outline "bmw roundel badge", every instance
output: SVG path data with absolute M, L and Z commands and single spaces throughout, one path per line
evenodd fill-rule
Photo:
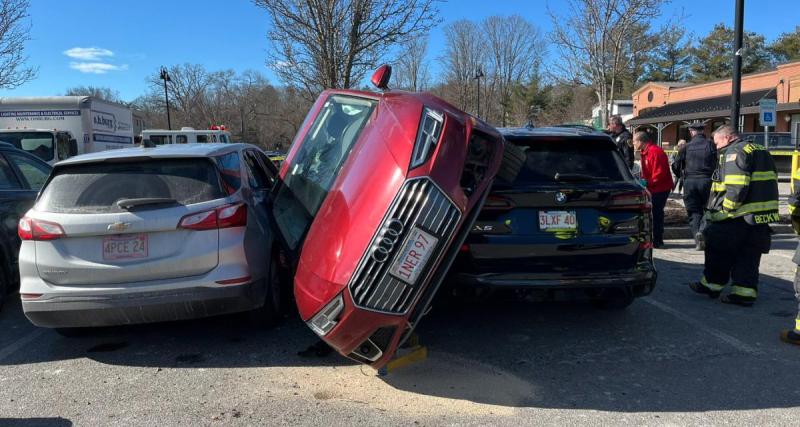
M 567 199 L 567 195 L 565 193 L 561 192 L 557 192 L 555 195 L 555 199 L 556 203 L 561 204 L 562 204 L 566 203 Z

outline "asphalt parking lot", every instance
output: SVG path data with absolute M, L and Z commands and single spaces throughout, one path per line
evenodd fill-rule
M 495 299 L 484 303 L 469 303 L 433 312 L 420 326 L 420 339 L 429 349 L 429 359 L 382 377 L 341 357 L 302 358 L 296 353 L 314 342 L 313 334 L 296 318 L 271 331 L 254 330 L 236 316 L 194 321 L 102 330 L 86 337 L 64 338 L 49 330 L 34 328 L 22 315 L 18 301 L 7 305 L 0 313 L 0 425 L 173 424 L 424 424 L 729 424 L 763 423 L 795 425 L 800 417 L 800 349 L 778 342 L 779 329 L 792 325 L 796 307 L 791 282 L 795 267 L 790 261 L 797 239 L 787 235 L 774 238 L 772 253 L 762 260 L 762 282 L 759 301 L 754 308 L 732 307 L 692 294 L 684 284 L 700 275 L 703 256 L 686 240 L 668 241 L 668 249 L 656 251 L 660 276 L 656 292 L 622 312 L 600 311 L 581 303 L 535 303 Z

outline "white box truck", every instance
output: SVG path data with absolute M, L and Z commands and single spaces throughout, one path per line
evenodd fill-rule
M 0 98 L 0 142 L 4 142 L 36 155 L 51 164 L 75 155 L 112 149 L 132 147 L 134 143 L 132 110 L 126 106 L 86 96 L 58 96 L 54 97 L 38 97 Z

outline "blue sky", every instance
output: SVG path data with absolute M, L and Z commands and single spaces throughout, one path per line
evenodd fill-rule
M 232 69 L 239 71 L 250 69 L 263 71 L 273 83 L 278 83 L 264 64 L 268 46 L 266 36 L 268 21 L 266 12 L 246 0 L 195 0 L 191 1 L 145 0 L 123 1 L 93 0 L 32 0 L 31 11 L 32 39 L 27 46 L 30 64 L 39 68 L 38 78 L 14 90 L 0 90 L 0 96 L 42 96 L 63 94 L 67 88 L 79 85 L 89 85 L 109 87 L 119 91 L 124 100 L 132 100 L 146 90 L 146 77 L 157 72 L 159 66 L 190 62 L 202 64 L 209 70 Z M 556 13 L 564 9 L 564 0 L 451 0 L 440 5 L 444 22 L 431 33 L 429 54 L 433 62 L 444 45 L 442 26 L 459 19 L 479 20 L 486 16 L 519 14 L 536 24 L 545 32 L 552 27 L 545 8 L 547 3 Z M 792 31 L 799 22 L 800 13 L 789 5 L 798 0 L 746 0 L 745 30 L 763 33 L 769 42 L 783 32 Z M 682 11 L 688 16 L 684 24 L 696 35 L 705 35 L 717 21 L 733 25 L 734 0 L 674 0 L 665 10 L 661 23 Z

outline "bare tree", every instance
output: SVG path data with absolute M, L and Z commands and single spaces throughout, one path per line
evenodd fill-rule
M 29 39 L 30 25 L 25 21 L 28 16 L 29 0 L 0 0 L 0 88 L 12 89 L 35 78 L 37 73 L 35 68 L 24 66 L 28 58 L 24 53 L 25 44 Z
M 359 84 L 370 69 L 374 68 L 392 47 L 416 35 L 425 33 L 439 22 L 435 0 L 387 0 L 383 1 L 365 0 L 254 0 L 255 4 L 267 10 L 271 20 L 271 27 L 267 34 L 272 46 L 269 64 L 283 82 L 290 86 L 303 89 L 308 97 L 313 97 L 323 88 L 350 88 Z
M 613 102 L 618 76 L 630 65 L 631 57 L 625 54 L 626 47 L 633 44 L 631 38 L 638 36 L 630 30 L 638 23 L 650 21 L 660 15 L 661 6 L 670 0 L 568 0 L 569 11 L 566 17 L 561 17 L 552 12 L 550 14 L 554 29 L 551 34 L 552 40 L 559 48 L 562 59 L 560 65 L 562 73 L 569 76 L 573 83 L 584 84 L 593 87 L 600 105 L 602 125 L 606 126 L 608 115 L 608 105 Z
M 460 20 L 448 24 L 444 30 L 446 42 L 442 60 L 446 83 L 450 90 L 455 92 L 454 96 L 446 96 L 454 101 L 455 105 L 466 111 L 474 111 L 473 96 L 478 89 L 477 84 L 481 82 L 475 80 L 477 73 L 486 69 L 486 41 L 484 33 L 476 23 L 468 20 Z
M 421 35 L 410 39 L 401 45 L 399 55 L 395 61 L 395 76 L 396 85 L 400 88 L 412 91 L 419 91 L 424 90 L 428 87 L 430 78 L 427 55 L 427 49 L 428 43 L 427 36 Z
M 87 85 L 88 86 L 77 86 L 70 88 L 65 91 L 65 96 L 89 96 L 111 102 L 123 103 L 119 92 L 107 87 L 103 87 Z
M 540 63 L 545 50 L 544 40 L 536 27 L 528 21 L 517 15 L 507 17 L 493 16 L 487 18 L 483 23 L 483 30 L 486 35 L 487 46 L 490 57 L 490 64 L 489 73 L 492 90 L 495 94 L 493 101 L 489 106 L 499 107 L 499 122 L 502 126 L 506 126 L 511 106 L 512 92 L 517 85 L 524 81 L 528 80 Z

